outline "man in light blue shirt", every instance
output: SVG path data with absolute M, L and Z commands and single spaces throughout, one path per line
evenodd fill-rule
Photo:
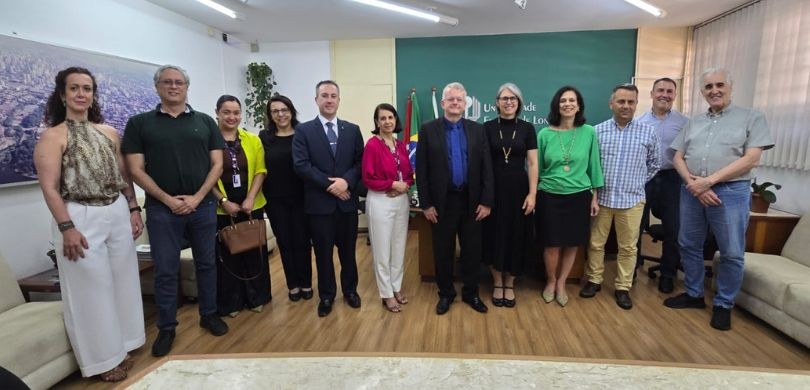
M 645 183 L 658 172 L 660 164 L 660 138 L 654 128 L 633 119 L 638 101 L 638 88 L 628 83 L 614 88 L 609 105 L 614 114 L 612 118 L 596 126 L 605 185 L 596 191 L 599 209 L 591 224 L 591 237 L 585 274 L 587 282 L 580 292 L 582 298 L 591 298 L 600 290 L 603 278 L 605 246 L 611 225 L 615 223 L 619 253 L 617 258 L 618 270 L 615 282 L 615 300 L 620 308 L 627 310 L 633 308 L 629 293 L 633 280 L 632 276 L 635 269 L 639 229 L 645 202 Z
M 664 233 L 660 266 L 661 274 L 658 283 L 658 290 L 664 293 L 671 293 L 674 288 L 674 282 L 680 260 L 678 241 L 680 188 L 682 181 L 673 165 L 674 150 L 669 147 L 688 121 L 688 118 L 672 108 L 674 100 L 677 96 L 677 86 L 674 80 L 665 77 L 656 80 L 650 93 L 652 100 L 652 109 L 636 120 L 641 123 L 647 124 L 655 128 L 661 140 L 661 170 L 645 185 L 647 203 L 642 218 L 642 227 L 649 224 L 649 211 L 661 221 Z M 637 270 L 643 263 L 643 259 L 638 255 Z

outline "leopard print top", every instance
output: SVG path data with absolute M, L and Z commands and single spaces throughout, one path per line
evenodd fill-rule
M 91 206 L 103 206 L 111 204 L 117 200 L 121 190 L 127 186 L 120 172 L 116 150 L 114 142 L 101 131 L 87 121 L 78 122 L 71 120 L 66 120 L 67 132 L 67 146 L 62 158 L 60 193 L 63 199 Z

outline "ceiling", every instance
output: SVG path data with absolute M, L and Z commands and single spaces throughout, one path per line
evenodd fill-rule
M 193 0 L 147 0 L 155 4 L 222 31 L 244 42 L 288 42 L 345 39 L 423 37 L 462 35 L 481 35 L 538 32 L 615 29 L 646 27 L 677 27 L 694 25 L 751 0 L 647 0 L 666 10 L 666 18 L 656 18 L 622 0 L 527 0 L 527 8 L 523 11 L 510 0 L 395 0 L 400 4 L 420 9 L 433 9 L 437 12 L 460 19 L 456 27 L 393 13 L 347 0 L 215 0 L 240 14 L 240 19 L 231 19 Z

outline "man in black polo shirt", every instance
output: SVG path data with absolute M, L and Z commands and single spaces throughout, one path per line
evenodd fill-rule
M 186 103 L 189 79 L 185 70 L 175 65 L 163 65 L 157 71 L 154 77 L 155 85 L 161 102 L 154 110 L 131 117 L 126 126 L 122 147 L 132 179 L 146 192 L 146 214 L 152 255 L 155 265 L 155 300 L 158 307 L 158 335 L 152 347 L 152 356 L 164 356 L 170 351 L 175 336 L 177 289 L 181 246 L 185 238 L 189 239 L 193 251 L 198 290 L 200 325 L 216 336 L 226 334 L 229 328 L 217 315 L 216 294 L 215 238 L 216 232 L 216 202 L 210 191 L 222 174 L 224 141 L 214 120 L 206 114 L 195 111 Z

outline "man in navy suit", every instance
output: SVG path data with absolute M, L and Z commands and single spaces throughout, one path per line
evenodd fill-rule
M 296 126 L 292 149 L 294 169 L 304 182 L 305 190 L 305 211 L 308 217 L 316 259 L 319 298 L 318 315 L 323 318 L 331 312 L 337 289 L 332 255 L 333 247 L 337 246 L 341 266 L 340 277 L 345 302 L 352 308 L 359 308 L 362 302 L 356 291 L 358 279 L 355 251 L 358 223 L 358 203 L 356 187 L 360 178 L 363 147 L 363 140 L 358 125 L 337 119 L 337 112 L 340 100 L 338 85 L 333 81 L 327 80 L 317 83 L 315 100 L 320 114 L 312 120 Z
M 441 105 L 444 112 L 444 117 L 423 124 L 420 129 L 416 160 L 416 177 L 420 198 L 420 204 L 426 219 L 432 223 L 433 250 L 439 299 L 436 309 L 437 314 L 441 315 L 447 312 L 456 295 L 453 283 L 455 242 L 457 235 L 461 246 L 462 300 L 479 313 L 487 313 L 487 307 L 481 300 L 478 293 L 478 276 L 480 272 L 482 232 L 481 221 L 489 215 L 494 198 L 494 180 L 489 145 L 482 126 L 474 121 L 462 118 L 465 109 L 467 93 L 462 84 L 455 82 L 447 85 L 443 90 Z

